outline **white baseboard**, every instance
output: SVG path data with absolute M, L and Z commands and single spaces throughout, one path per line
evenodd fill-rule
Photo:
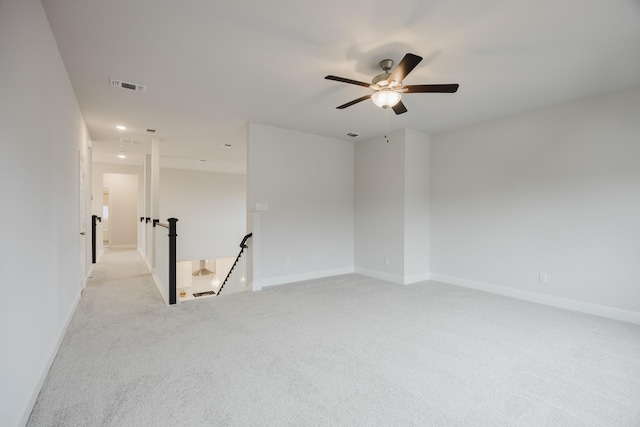
M 265 287 L 279 285 L 296 282 L 334 276 L 345 274 L 354 273 L 353 267 L 345 267 L 345 268 L 326 270 L 313 272 L 268 278 L 253 282 L 253 290 L 260 290 Z
M 430 273 L 425 273 L 417 275 L 411 276 L 400 276 L 359 267 L 355 267 L 355 272 L 362 275 L 379 279 L 387 281 L 398 284 L 407 285 L 430 280 Z
M 22 413 L 22 417 L 16 425 L 21 426 L 25 426 L 36 402 L 43 385 L 46 379 L 66 333 L 81 298 L 81 294 L 79 291 L 72 305 L 64 320 L 64 323 L 46 361 L 40 370 L 40 375 L 38 380 L 33 387 L 33 393 L 23 407 Z
M 162 282 L 158 276 L 152 272 L 151 276 L 157 289 L 160 294 L 166 305 L 170 305 L 169 302 L 169 295 L 165 295 L 159 286 L 163 283 Z
M 132 244 L 128 245 L 109 245 L 109 249 L 119 250 L 120 249 L 137 249 L 137 245 L 135 244 Z
M 405 276 L 404 281 L 404 285 L 413 284 L 426 281 L 431 280 L 431 274 L 429 273 L 425 273 L 421 274 L 412 276 Z
M 404 277 L 399 275 L 395 275 L 368 269 L 360 267 L 355 267 L 355 273 L 374 278 L 379 279 L 398 284 L 405 284 Z
M 640 324 L 640 313 L 629 310 L 595 304 L 522 290 L 494 284 L 481 282 L 455 277 L 433 273 L 431 273 L 431 280 L 478 290 L 536 303 L 608 318 L 632 323 L 636 324 Z

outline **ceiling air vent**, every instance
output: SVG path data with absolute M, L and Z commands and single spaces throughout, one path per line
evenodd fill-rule
M 360 136 L 359 134 L 351 132 L 350 132 L 346 134 L 348 135 L 347 136 L 355 138 Z
M 146 129 L 146 133 L 153 134 L 154 134 L 158 131 L 155 129 Z
M 119 87 L 125 89 L 141 92 L 145 92 L 147 91 L 147 87 L 145 86 L 114 79 L 110 79 L 110 82 L 111 86 L 115 87 Z
M 136 145 L 141 145 L 144 143 L 140 140 L 138 140 L 127 138 L 120 138 L 120 142 L 123 144 Z

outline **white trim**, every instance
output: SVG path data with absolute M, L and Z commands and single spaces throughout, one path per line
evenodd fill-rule
M 524 290 L 488 283 L 481 282 L 455 277 L 433 273 L 431 273 L 431 280 L 483 291 L 491 293 L 559 308 L 580 312 L 632 323 L 636 324 L 640 324 L 640 312 L 633 311 L 590 303 L 549 295 L 541 294 Z
M 168 307 L 169 303 L 169 295 L 165 295 L 163 291 L 161 289 L 159 284 L 162 284 L 162 282 L 158 276 L 154 273 L 152 271 L 151 275 L 155 285 L 163 300 Z
M 406 285 L 413 284 L 430 280 L 431 278 L 431 274 L 429 273 L 423 273 L 418 275 L 410 276 L 405 276 L 404 279 L 404 284 Z
M 398 284 L 407 285 L 427 281 L 431 279 L 431 275 L 429 272 L 411 276 L 400 276 L 359 267 L 355 267 L 355 273 L 370 277 L 387 281 Z
M 137 249 L 137 244 L 130 244 L 128 245 L 108 245 L 109 249 L 119 250 L 120 249 Z
M 45 362 L 40 371 L 40 378 L 34 386 L 32 395 L 23 407 L 21 419 L 17 425 L 24 426 L 26 425 L 36 402 L 43 385 L 46 379 L 66 333 L 81 298 L 81 294 L 79 291 L 67 315 L 64 323 L 50 353 L 48 358 Z
M 346 267 L 344 268 L 312 272 L 291 275 L 274 277 L 261 280 L 257 282 L 253 281 L 253 290 L 260 290 L 265 287 L 309 280 L 346 274 L 354 273 L 354 267 Z
M 381 272 L 364 268 L 359 267 L 355 267 L 355 273 L 374 278 L 379 279 L 398 284 L 405 284 L 405 278 L 402 276 Z

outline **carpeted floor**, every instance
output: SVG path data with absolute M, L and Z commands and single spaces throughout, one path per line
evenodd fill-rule
M 27 425 L 33 426 L 520 426 L 640 426 L 640 326 L 543 306 L 434 282 L 402 286 L 353 274 L 268 288 L 260 292 L 235 294 L 166 307 L 136 251 L 110 251 L 97 264 Z

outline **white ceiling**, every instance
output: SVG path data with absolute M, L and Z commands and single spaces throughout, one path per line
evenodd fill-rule
M 384 132 L 384 112 L 368 100 L 341 111 L 334 107 L 371 92 L 367 88 L 324 80 L 327 73 L 367 82 L 381 71 L 377 63 L 387 57 L 399 62 L 407 51 L 425 57 L 404 84 L 460 83 L 457 94 L 407 94 L 403 99 L 409 113 L 390 117 L 390 129 L 409 128 L 434 133 L 613 90 L 640 85 L 640 0 L 447 0 L 360 0 L 311 2 L 300 0 L 240 1 L 197 0 L 42 0 L 94 144 L 94 160 L 142 162 L 142 152 L 150 149 L 147 128 L 157 129 L 163 165 L 178 167 L 244 173 L 248 122 L 257 122 L 347 140 L 349 131 L 361 134 L 364 139 Z M 146 94 L 109 86 L 110 77 L 147 86 Z M 146 141 L 140 146 L 119 144 L 122 137 Z M 116 123 L 128 126 L 127 132 L 115 130 Z M 128 158 L 122 161 L 115 155 L 123 149 Z

